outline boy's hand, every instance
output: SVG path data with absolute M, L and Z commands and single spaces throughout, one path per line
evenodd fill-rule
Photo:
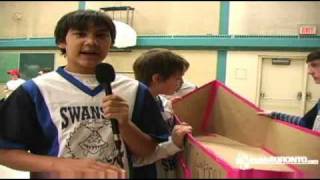
M 112 165 L 103 163 L 90 159 L 78 159 L 60 158 L 56 158 L 56 159 L 52 161 L 52 172 L 44 172 L 34 173 L 38 176 L 45 178 L 111 178 L 115 179 L 122 178 L 126 178 L 126 172 L 122 169 Z
M 272 111 L 264 111 L 260 112 L 257 112 L 258 115 L 265 116 L 271 118 Z
M 192 131 L 192 127 L 186 123 L 184 122 L 180 123 L 182 124 L 176 125 L 175 125 L 172 131 L 171 137 L 172 135 L 172 140 L 176 146 L 177 145 L 180 148 L 184 147 L 183 146 L 184 137 L 187 133 L 191 133 Z
M 108 119 L 113 118 L 117 120 L 119 124 L 119 126 L 127 125 L 129 121 L 128 119 L 128 115 L 129 107 L 126 101 L 124 100 L 120 97 L 116 95 L 108 95 L 102 98 L 102 106 L 104 114 L 104 117 Z
M 171 102 L 174 102 L 179 100 L 183 98 L 180 96 L 176 96 L 172 98 L 171 97 Z

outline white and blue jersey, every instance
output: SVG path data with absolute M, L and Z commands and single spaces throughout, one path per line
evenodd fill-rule
M 50 156 L 76 158 L 92 158 L 102 162 L 116 164 L 116 148 L 113 140 L 113 136 L 110 121 L 104 118 L 101 105 L 102 103 L 102 98 L 105 94 L 104 89 L 97 82 L 94 75 L 85 75 L 69 73 L 65 71 L 63 67 L 59 67 L 56 72 L 51 72 L 35 78 L 26 82 L 10 95 L 1 108 L 0 133 L 0 148 L 30 150 L 31 153 Z M 129 106 L 129 119 L 133 121 L 135 125 L 144 132 L 160 142 L 167 140 L 168 136 L 168 132 L 159 111 L 156 103 L 146 87 L 137 81 L 126 77 L 117 75 L 115 81 L 111 84 L 113 93 L 126 100 Z M 123 154 L 123 162 L 125 169 L 129 169 L 128 159 L 127 155 L 130 156 L 130 152 L 126 152 L 125 146 L 122 140 L 122 145 L 121 154 Z

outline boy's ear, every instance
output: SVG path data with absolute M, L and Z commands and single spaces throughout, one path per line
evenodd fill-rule
M 158 74 L 153 74 L 152 77 L 152 82 L 157 83 L 159 83 L 161 80 L 161 78 L 160 74 L 156 73 Z
M 58 45 L 59 48 L 64 49 L 66 48 L 66 43 L 64 42 L 60 42 Z

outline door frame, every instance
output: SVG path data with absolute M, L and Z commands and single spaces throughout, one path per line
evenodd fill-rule
M 260 107 L 260 97 L 262 82 L 262 65 L 263 59 L 269 58 L 267 59 L 274 58 L 288 58 L 292 60 L 298 60 L 302 61 L 303 59 L 304 63 L 306 60 L 306 56 L 296 56 L 270 55 L 258 55 L 258 60 L 257 67 L 258 65 L 257 77 L 256 98 L 255 96 L 256 101 L 255 102 L 258 107 Z M 307 65 L 305 62 L 304 69 L 303 80 L 303 84 L 301 92 L 302 92 L 302 98 L 301 100 L 302 106 L 300 109 L 300 113 L 303 114 L 305 113 L 306 107 L 306 95 L 307 87 L 308 73 L 306 73 L 307 71 Z

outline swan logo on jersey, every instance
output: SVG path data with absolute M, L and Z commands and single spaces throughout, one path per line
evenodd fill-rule
M 62 154 L 63 157 L 80 158 L 87 158 L 99 160 L 99 161 L 114 164 L 116 163 L 117 152 L 114 141 L 113 142 L 112 135 L 111 124 L 109 120 L 101 119 L 102 120 L 86 121 L 81 122 L 77 128 L 72 132 L 67 140 L 67 142 Z M 123 155 L 123 148 L 121 153 Z
M 89 137 L 83 141 L 79 144 L 83 151 L 87 153 L 95 154 L 99 152 L 100 149 L 105 149 L 107 145 L 106 142 L 104 142 L 102 138 L 98 132 L 99 131 L 93 130 Z

